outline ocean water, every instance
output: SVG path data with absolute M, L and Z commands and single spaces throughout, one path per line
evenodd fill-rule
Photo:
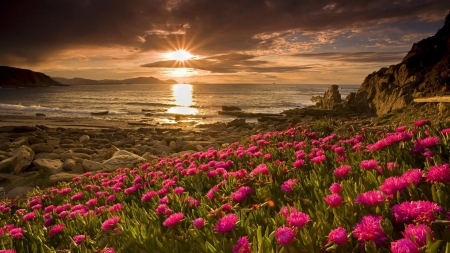
M 323 95 L 330 85 L 294 85 L 272 84 L 179 84 L 171 85 L 163 84 L 159 85 L 151 84 L 116 84 L 114 85 L 79 85 L 56 87 L 34 88 L 0 89 L 0 115 L 26 115 L 33 116 L 37 113 L 43 113 L 50 117 L 85 117 L 100 118 L 108 120 L 122 120 L 130 122 L 139 122 L 153 124 L 175 124 L 182 122 L 195 124 L 200 123 L 211 123 L 219 121 L 227 122 L 236 117 L 217 115 L 222 106 L 239 106 L 244 112 L 263 113 L 280 113 L 285 110 L 315 104 L 310 101 L 311 96 Z M 351 92 L 356 92 L 360 85 L 340 85 L 342 98 Z M 108 110 L 108 115 L 91 115 L 92 112 L 100 112 Z M 256 119 L 250 119 L 247 121 L 256 121 Z

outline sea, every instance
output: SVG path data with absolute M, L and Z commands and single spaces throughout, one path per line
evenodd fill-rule
M 104 84 L 102 85 L 81 85 L 28 88 L 0 89 L 0 115 L 11 115 L 34 116 L 38 113 L 44 113 L 47 117 L 94 118 L 108 120 L 120 120 L 145 124 L 205 124 L 217 122 L 227 122 L 232 120 L 236 117 L 217 114 L 223 106 L 238 106 L 243 112 L 258 113 L 270 113 L 277 114 L 289 109 L 309 106 L 315 104 L 309 100 L 313 96 L 322 95 L 331 85 L 281 84 L 132 84 Z M 343 99 L 351 92 L 356 92 L 360 85 L 339 85 L 341 95 Z M 93 115 L 93 114 L 108 111 L 107 115 Z M 257 121 L 250 118 L 248 122 Z

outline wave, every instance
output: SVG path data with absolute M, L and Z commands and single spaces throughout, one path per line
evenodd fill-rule
M 53 107 L 43 107 L 39 105 L 37 105 L 25 106 L 20 104 L 16 105 L 10 104 L 0 104 L 0 110 L 16 111 L 33 112 L 51 112 L 55 113 L 74 114 L 90 114 L 95 111 L 90 110 L 74 109 L 64 109 L 56 107 L 52 108 Z M 129 114 L 129 112 L 108 111 L 110 112 L 108 114 L 116 115 L 120 115 Z

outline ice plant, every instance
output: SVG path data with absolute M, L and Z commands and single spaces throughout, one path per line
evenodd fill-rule
M 403 202 L 403 203 L 395 205 L 391 208 L 393 214 L 395 218 L 396 222 L 407 222 L 411 221 L 428 223 L 435 220 L 434 213 L 439 212 L 444 209 L 435 203 L 427 201 L 419 201 Z
M 282 245 L 287 245 L 291 243 L 294 239 L 296 234 L 296 231 L 293 229 L 289 227 L 287 227 L 283 225 L 283 226 L 278 228 L 276 231 L 275 235 L 276 235 L 277 242 Z
M 391 243 L 391 252 L 394 253 L 420 253 L 420 251 L 418 247 L 414 242 L 409 239 L 404 238 L 396 241 L 392 242 Z
M 412 225 L 414 224 L 409 224 L 402 233 L 404 237 L 414 241 L 419 247 L 422 247 L 426 245 L 427 241 L 427 232 L 429 233 L 430 237 L 430 238 L 433 242 L 433 233 L 431 229 L 431 228 L 424 224 Z
M 218 233 L 223 233 L 232 231 L 238 220 L 238 216 L 236 214 L 232 213 L 226 215 L 219 220 L 217 222 L 214 228 L 214 231 Z
M 349 165 L 343 165 L 339 167 L 334 170 L 334 174 L 339 178 L 345 177 L 349 172 L 351 168 Z
M 22 217 L 22 221 L 24 222 L 29 221 L 35 218 L 36 217 L 36 213 L 35 212 L 31 212 L 27 214 L 26 214 Z
M 296 179 L 290 179 L 286 181 L 281 185 L 281 190 L 288 193 L 293 191 L 292 187 L 299 181 Z
M 329 190 L 333 193 L 339 193 L 342 189 L 342 188 L 340 184 L 335 182 L 335 183 L 332 184 L 329 188 Z
M 243 237 L 239 237 L 236 244 L 234 245 L 232 249 L 232 253 L 252 253 L 251 244 L 248 239 L 248 236 L 241 236 Z
M 330 195 L 329 195 L 324 198 L 324 199 L 329 206 L 334 207 L 340 206 L 342 202 L 342 198 L 339 194 L 335 193 Z
M 293 226 L 301 228 L 305 226 L 307 222 L 311 221 L 311 219 L 309 215 L 302 212 L 296 211 L 292 212 L 291 213 L 287 219 L 286 219 L 289 225 L 289 226 Z
M 355 203 L 360 204 L 362 204 L 368 206 L 376 205 L 380 204 L 385 201 L 385 197 L 382 192 L 381 192 L 377 190 L 373 190 L 361 194 L 356 197 L 355 199 Z
M 82 243 L 85 239 L 85 235 L 75 235 L 73 238 L 73 239 L 75 243 L 76 244 L 78 245 Z
M 431 182 L 436 183 L 443 182 L 441 183 L 450 182 L 450 165 L 448 164 L 442 164 L 435 166 L 431 166 L 429 170 L 427 171 L 425 175 L 426 181 L 430 181 Z
M 65 224 L 58 224 L 54 226 L 49 230 L 49 235 L 50 237 L 55 235 L 61 233 L 65 227 Z
M 375 159 L 372 159 L 368 160 L 364 160 L 360 162 L 360 166 L 364 169 L 367 170 L 371 170 L 375 169 L 378 165 L 378 161 L 374 160 Z
M 119 221 L 120 217 L 119 216 L 116 216 L 112 217 L 103 222 L 102 226 L 101 227 L 102 230 L 109 230 Z
M 378 245 L 387 239 L 385 232 L 381 229 L 380 223 L 382 216 L 369 215 L 363 217 L 360 222 L 356 224 L 353 228 L 353 236 L 361 242 L 368 241 L 373 241 Z
M 198 229 L 202 228 L 204 226 L 204 222 L 205 223 L 203 218 L 198 218 L 193 221 L 193 226 Z
M 337 245 L 341 245 L 347 243 L 348 241 L 348 239 L 347 234 L 345 229 L 341 227 L 339 227 L 331 231 L 328 235 L 329 242 L 330 241 L 336 243 Z
M 176 213 L 169 216 L 163 223 L 163 225 L 168 227 L 172 227 L 176 225 L 183 219 L 184 215 L 184 214 L 180 212 L 181 213 Z

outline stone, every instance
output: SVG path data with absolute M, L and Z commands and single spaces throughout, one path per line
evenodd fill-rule
M 70 139 L 62 139 L 60 142 L 60 144 L 73 144 L 76 142 Z
M 35 160 L 40 159 L 60 159 L 60 155 L 55 153 L 40 153 L 36 154 L 34 158 Z
M 186 144 L 181 150 L 181 151 L 185 151 L 192 150 L 197 151 L 196 145 L 192 144 Z
M 439 116 L 444 117 L 449 116 L 450 114 L 450 103 L 440 103 L 438 104 Z
M 241 111 L 241 108 L 240 108 L 236 106 L 222 106 L 222 111 Z
M 83 169 L 86 171 L 95 171 L 104 169 L 104 167 L 102 163 L 97 162 L 89 160 L 83 160 L 82 165 Z
M 1 127 L 0 128 L 0 133 L 25 133 L 34 132 L 38 130 L 39 129 L 35 127 L 25 126 L 3 126 Z
M 51 138 L 47 139 L 47 144 L 48 144 L 53 147 L 55 147 L 59 146 L 60 142 L 60 139 L 54 138 Z
M 51 184 L 55 184 L 59 182 L 71 182 L 75 177 L 80 176 L 79 174 L 75 174 L 63 172 L 49 176 L 48 181 Z
M 37 143 L 39 144 L 35 144 L 31 145 L 31 149 L 36 153 L 52 153 L 54 152 L 54 148 L 48 144 L 44 143 Z
M 25 178 L 23 177 L 10 174 L 0 174 L 0 179 L 5 179 L 11 181 L 22 180 Z
M 91 154 L 95 153 L 95 151 L 91 149 L 85 148 L 74 148 L 72 151 L 75 153 L 82 153 L 91 155 Z
M 33 160 L 33 165 L 34 165 L 39 169 L 41 169 L 51 175 L 56 174 L 62 171 L 62 164 L 60 160 L 43 159 Z
M 90 136 L 88 135 L 83 135 L 79 138 L 79 142 L 83 144 L 85 144 L 89 142 L 90 140 Z
M 203 151 L 204 149 L 202 145 L 197 145 L 195 146 L 197 151 Z
M 12 171 L 14 170 L 14 166 L 12 162 L 13 160 L 13 158 L 12 157 L 1 161 L 0 164 L 0 171 L 3 172 L 7 172 Z
M 175 141 L 170 141 L 169 146 L 173 151 L 176 151 L 177 147 L 177 145 Z
M 41 139 L 37 137 L 33 136 L 29 136 L 28 139 L 29 144 L 31 145 L 36 144 L 43 143 L 45 142 Z
M 124 150 L 120 150 L 115 153 L 114 153 L 112 157 L 104 162 L 103 163 L 104 167 L 111 171 L 120 168 L 132 167 L 139 163 L 145 162 L 147 160 L 144 158 Z
M 246 123 L 245 119 L 236 119 L 232 120 L 233 121 L 227 123 L 226 125 L 228 128 L 231 127 L 238 127 L 242 125 L 246 124 Z
M 19 147 L 18 149 L 13 152 L 12 161 L 12 165 L 14 165 L 14 173 L 18 174 L 19 173 L 23 171 L 25 169 L 29 167 L 33 160 L 35 155 L 35 152 L 29 147 L 24 145 L 24 146 Z
M 169 147 L 164 145 L 156 144 L 151 147 L 151 152 L 156 155 L 162 155 L 163 153 L 168 154 L 172 153 L 172 149 Z
M 43 113 L 36 113 L 35 115 L 38 117 L 44 117 L 47 115 Z
M 339 86 L 337 85 L 332 85 L 324 94 L 323 98 L 322 99 L 322 106 L 320 106 L 324 109 L 335 109 L 335 108 L 337 105 L 342 103 L 342 99 L 340 94 L 339 91 Z
M 62 166 L 63 170 L 66 171 L 70 171 L 74 173 L 83 173 L 84 171 L 83 166 L 79 163 L 78 163 L 73 159 L 68 159 L 66 160 L 65 160 Z
M 63 148 L 71 149 L 73 148 L 77 148 L 80 146 L 76 144 L 60 144 L 60 147 Z
M 158 158 L 157 156 L 150 154 L 152 153 L 146 152 L 142 157 L 146 159 L 148 161 L 157 160 Z
M 8 192 L 4 197 L 9 198 L 13 198 L 18 196 L 25 195 L 29 192 L 35 189 L 32 187 L 16 187 Z

